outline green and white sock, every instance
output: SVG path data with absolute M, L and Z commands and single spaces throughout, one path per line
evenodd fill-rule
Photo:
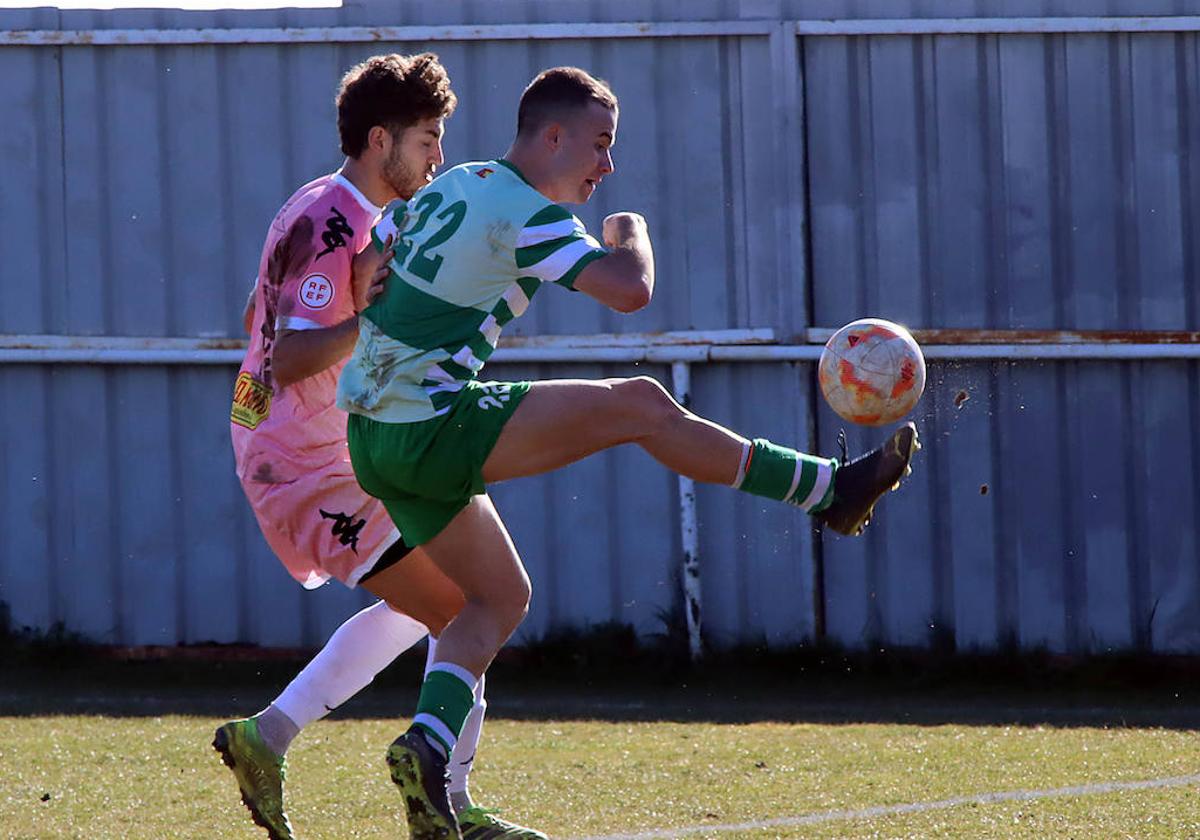
M 752 494 L 782 501 L 795 505 L 809 513 L 816 513 L 828 507 L 833 501 L 833 479 L 837 466 L 836 460 L 818 457 L 774 444 L 764 439 L 756 439 L 751 443 L 744 444 L 742 462 L 732 487 Z
M 440 748 L 448 758 L 453 749 L 469 712 L 475 703 L 475 678 L 473 674 L 460 666 L 447 662 L 436 662 L 428 669 L 419 697 L 417 711 L 410 728 L 419 730 L 434 746 Z

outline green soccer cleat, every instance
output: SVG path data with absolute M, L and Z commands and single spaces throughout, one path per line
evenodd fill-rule
M 871 520 L 874 507 L 883 494 L 898 487 L 901 479 L 911 473 L 911 459 L 920 446 L 915 425 L 909 421 L 895 431 L 882 445 L 860 457 L 838 466 L 834 476 L 834 501 L 829 507 L 814 514 L 815 520 L 843 535 L 854 536 L 860 535 Z
M 410 731 L 396 739 L 388 749 L 387 759 L 392 779 L 402 793 L 406 808 L 411 840 L 464 840 L 449 800 L 447 789 L 446 759 L 436 750 L 420 732 Z
M 294 840 L 293 830 L 283 808 L 283 788 L 286 772 L 286 761 L 268 748 L 261 738 L 256 721 L 252 718 L 228 722 L 216 730 L 213 745 L 226 765 L 233 771 L 240 789 L 242 800 L 255 823 L 267 830 L 271 840 Z
M 536 830 L 520 826 L 502 819 L 495 815 L 501 812 L 495 809 L 486 809 L 475 805 L 458 814 L 457 818 L 464 840 L 548 840 L 547 835 Z

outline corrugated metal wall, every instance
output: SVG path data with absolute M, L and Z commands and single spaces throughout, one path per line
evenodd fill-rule
M 641 209 L 653 225 L 661 284 L 653 306 L 624 317 L 570 295 L 546 293 L 510 334 L 773 327 L 783 336 L 875 312 L 917 326 L 1196 329 L 1196 235 L 1199 39 L 1193 34 L 782 37 L 782 24 L 748 35 L 562 40 L 140 46 L 0 46 L 0 229 L 10 244 L 0 265 L 0 334 L 233 336 L 269 218 L 296 185 L 339 164 L 331 98 L 340 72 L 381 50 L 440 52 L 461 98 L 445 142 L 448 161 L 498 155 L 508 147 L 519 90 L 542 66 L 577 63 L 610 80 L 623 102 L 615 175 L 580 214 L 591 227 L 612 209 Z M 920 418 L 927 446 L 911 489 L 887 501 L 866 539 L 813 541 L 807 522 L 782 508 L 711 487 L 698 491 L 706 634 L 716 643 L 812 638 L 820 600 L 829 637 L 850 644 L 922 644 L 952 636 L 961 647 L 1019 644 L 1065 650 L 1200 648 L 1196 543 L 1197 365 L 1188 362 L 934 364 Z M 365 597 L 333 585 L 308 595 L 288 580 L 263 543 L 234 478 L 225 416 L 232 370 L 219 367 L 0 365 L 0 593 L 18 625 L 66 627 L 104 641 L 131 644 L 240 640 L 272 645 L 318 644 Z M 615 451 L 549 477 L 496 487 L 495 495 L 529 567 L 536 594 L 524 632 L 615 619 L 655 633 L 677 597 L 679 542 L 676 481 L 639 451 Z M 533 0 L 236 13 L 0 11 L 0 28 L 41 30 L 530 23 L 995 15 L 994 4 L 862 2 L 549 3 Z M 833 450 L 834 417 L 815 404 L 809 364 L 725 364 L 693 368 L 694 407 L 748 433 Z M 1012 3 L 1006 14 L 1200 14 L 1200 2 Z M 503 366 L 492 376 L 621 375 L 631 366 Z
M 1197 330 L 1197 243 L 1200 239 L 1200 37 L 1185 34 L 816 38 L 805 41 L 814 323 L 831 326 L 874 311 L 916 326 L 1102 330 Z M 1063 650 L 1200 649 L 1197 525 L 1196 363 L 1179 362 L 938 365 L 921 412 L 928 446 L 913 491 L 889 505 L 879 530 L 863 542 L 834 541 L 826 550 L 829 633 L 850 643 L 919 643 L 936 635 L 970 648 L 1015 643 Z M 832 443 L 833 417 L 821 415 L 822 442 Z M 971 397 L 957 409 L 952 398 L 962 389 Z

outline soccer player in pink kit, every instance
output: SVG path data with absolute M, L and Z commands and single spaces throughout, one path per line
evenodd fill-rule
M 230 424 L 238 475 L 266 539 L 289 573 L 308 589 L 334 578 L 351 587 L 361 585 L 382 600 L 347 620 L 312 661 L 265 710 L 251 718 L 228 722 L 217 730 L 213 744 L 237 778 L 244 804 L 273 840 L 290 840 L 294 835 L 283 805 L 284 753 L 300 729 L 328 713 L 367 685 L 393 659 L 429 633 L 431 661 L 437 635 L 465 604 L 461 591 L 418 549 L 409 549 L 380 503 L 361 490 L 352 471 L 346 446 L 346 415 L 334 406 L 338 377 L 358 337 L 358 315 L 381 290 L 391 252 L 369 249 L 360 254 L 384 205 L 398 198 L 407 199 L 427 183 L 443 160 L 441 142 L 445 122 L 457 104 L 444 69 L 433 54 L 376 56 L 351 69 L 343 78 L 337 100 L 339 135 L 347 158 L 340 170 L 303 185 L 277 213 L 266 239 L 255 288 L 243 318 L 252 339 L 235 384 Z M 545 839 L 543 834 L 505 821 L 472 803 L 466 784 L 486 706 L 481 686 L 475 697 L 471 733 L 449 768 L 450 791 L 457 794 L 458 820 L 473 838 Z

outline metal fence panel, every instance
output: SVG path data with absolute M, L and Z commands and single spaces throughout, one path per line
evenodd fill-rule
M 677 596 L 679 544 L 674 478 L 638 449 L 623 447 L 604 456 L 591 458 L 550 475 L 496 484 L 492 493 L 526 565 L 534 586 L 531 613 L 519 633 L 527 639 L 569 627 L 583 627 L 611 622 L 631 623 L 643 633 L 663 632 L 663 621 Z M 629 371 L 611 366 L 509 366 L 494 371 L 493 376 L 510 378 L 618 375 Z M 663 379 L 661 368 L 646 372 Z
M 863 312 L 885 312 L 913 326 L 1126 330 L 1195 328 L 1194 312 L 1181 305 L 1195 261 L 1186 233 L 1194 230 L 1195 171 L 1188 152 L 1194 147 L 1197 35 L 958 36 L 814 38 L 805 41 L 812 210 L 815 324 L 836 326 Z
M 435 49 L 447 65 L 462 102 L 445 139 L 449 162 L 499 155 L 508 147 L 520 89 L 540 67 L 576 62 L 609 79 L 623 102 L 615 175 L 579 214 L 592 229 L 613 209 L 644 210 L 655 236 L 660 284 L 652 308 L 621 318 L 578 296 L 548 290 L 508 332 L 518 335 L 772 326 L 786 342 L 806 327 L 832 327 L 870 312 L 920 327 L 1198 330 L 1198 310 L 1200 36 L 1195 33 L 902 35 L 781 37 L 789 20 L 997 17 L 995 3 L 865 1 L 572 3 L 524 1 L 244 12 L 0 10 L 0 28 L 37 30 L 532 24 L 652 21 L 768 21 L 755 34 L 340 43 L 0 46 L 0 227 L 14 243 L 0 271 L 0 333 L 24 334 L 234 337 L 268 220 L 293 188 L 339 164 L 331 98 L 341 71 L 377 51 Z M 814 539 L 796 512 L 707 486 L 698 490 L 705 629 L 712 643 L 791 643 L 819 632 L 851 646 L 952 644 L 959 649 L 1150 650 L 1195 652 L 1200 646 L 1195 427 L 1200 411 L 1196 362 L 934 363 L 919 417 L 927 444 L 909 489 L 887 500 L 864 540 Z M 233 477 L 225 410 L 232 370 L 221 366 L 1 366 L 0 594 L 18 625 L 65 628 L 119 644 L 249 641 L 269 645 L 315 645 L 368 596 L 331 586 L 305 595 L 272 559 Z M 680 542 L 675 479 L 632 447 L 544 477 L 498 486 L 494 493 L 534 578 L 534 606 L 523 633 L 615 620 L 658 633 L 678 606 Z M 815 401 L 811 364 L 742 362 L 693 368 L 696 409 L 751 434 L 833 452 L 837 420 Z M 1200 15 L 1194 0 L 1021 1 L 1003 5 L 1005 16 Z M 490 376 L 615 375 L 641 371 L 626 365 L 489 367 Z M 879 434 L 851 429 L 851 448 L 869 445 Z M 666 382 L 667 368 L 643 366 Z
M 909 489 L 888 499 L 862 541 L 833 539 L 824 545 L 829 636 L 849 645 L 948 644 L 959 650 L 986 650 L 1015 645 L 1028 649 L 1095 653 L 1133 649 L 1194 652 L 1198 643 L 1194 606 L 1200 593 L 1196 578 L 1196 496 L 1189 476 L 1197 457 L 1188 432 L 1196 421 L 1195 363 L 1138 363 L 1073 362 L 1052 364 L 937 364 L 930 371 L 931 390 L 917 413 L 926 445 Z M 819 416 L 827 449 L 838 421 L 823 410 Z M 857 430 L 850 437 L 865 446 L 876 436 Z M 956 406 L 954 398 L 962 391 L 970 398 Z
M 1194 206 L 1198 197 L 1194 172 L 1197 37 L 1193 34 L 814 38 L 805 40 L 811 170 L 814 320 L 832 326 L 864 313 L 879 313 L 913 325 L 974 328 L 1195 329 Z M 887 504 L 879 534 L 857 547 L 829 546 L 827 575 L 831 633 L 851 644 L 911 642 L 923 623 L 968 649 L 1017 644 L 1075 651 L 1145 648 L 1196 650 L 1196 640 L 1181 612 L 1161 613 L 1165 599 L 1195 599 L 1193 546 L 1174 544 L 1170 561 L 1146 543 L 1150 533 L 1188 533 L 1197 522 L 1190 491 L 1147 506 L 1144 491 L 1163 482 L 1172 467 L 1144 460 L 1144 440 L 1164 435 L 1181 442 L 1195 421 L 1187 372 L 1155 364 L 1073 363 L 1046 369 L 1017 366 L 1006 372 L 938 366 L 927 398 L 924 496 Z M 934 567 L 918 562 L 917 580 L 899 583 L 894 548 L 913 539 Z M 962 387 L 973 397 L 958 410 L 947 397 Z M 1141 383 L 1149 376 L 1175 386 L 1151 390 Z M 1165 622 L 1179 628 L 1168 642 L 1157 628 Z
M 812 525 L 808 517 L 797 509 L 716 486 L 701 485 L 698 493 L 705 631 L 710 642 L 719 647 L 740 643 L 792 644 L 814 637 L 814 578 Z M 811 450 L 811 364 L 746 363 L 705 366 L 694 375 L 694 410 L 752 438 L 762 437 L 803 450 Z
M 634 206 L 646 214 L 659 241 L 660 305 L 627 318 L 552 294 L 510 332 L 577 333 L 773 325 L 781 320 L 774 294 L 775 244 L 771 230 L 760 221 L 781 199 L 778 183 L 760 166 L 748 185 L 741 167 L 741 137 L 719 127 L 734 102 L 745 106 L 740 130 L 768 137 L 774 115 L 764 105 L 771 92 L 761 82 L 769 67 L 766 38 L 693 38 L 680 41 L 627 39 L 609 44 L 583 41 L 312 45 L 59 47 L 5 49 L 3 54 L 24 86 L 5 93 L 15 113 L 42 112 L 45 116 L 13 141 L 22 148 L 8 160 L 26 201 L 4 203 L 14 231 L 65 227 L 65 245 L 27 231 L 46 251 L 29 271 L 46 312 L 6 312 L 7 331 L 77 334 L 235 336 L 242 302 L 257 266 L 263 231 L 282 201 L 300 184 L 339 165 L 332 100 L 340 74 L 351 64 L 381 50 L 439 50 L 464 105 L 448 125 L 447 162 L 500 156 L 511 141 L 519 92 L 537 69 L 552 63 L 580 63 L 611 79 L 629 115 L 615 151 L 617 173 L 580 216 L 594 229 L 610 211 Z M 54 121 L 59 83 L 62 87 L 61 124 Z M 61 78 L 52 73 L 55 52 L 61 60 Z

